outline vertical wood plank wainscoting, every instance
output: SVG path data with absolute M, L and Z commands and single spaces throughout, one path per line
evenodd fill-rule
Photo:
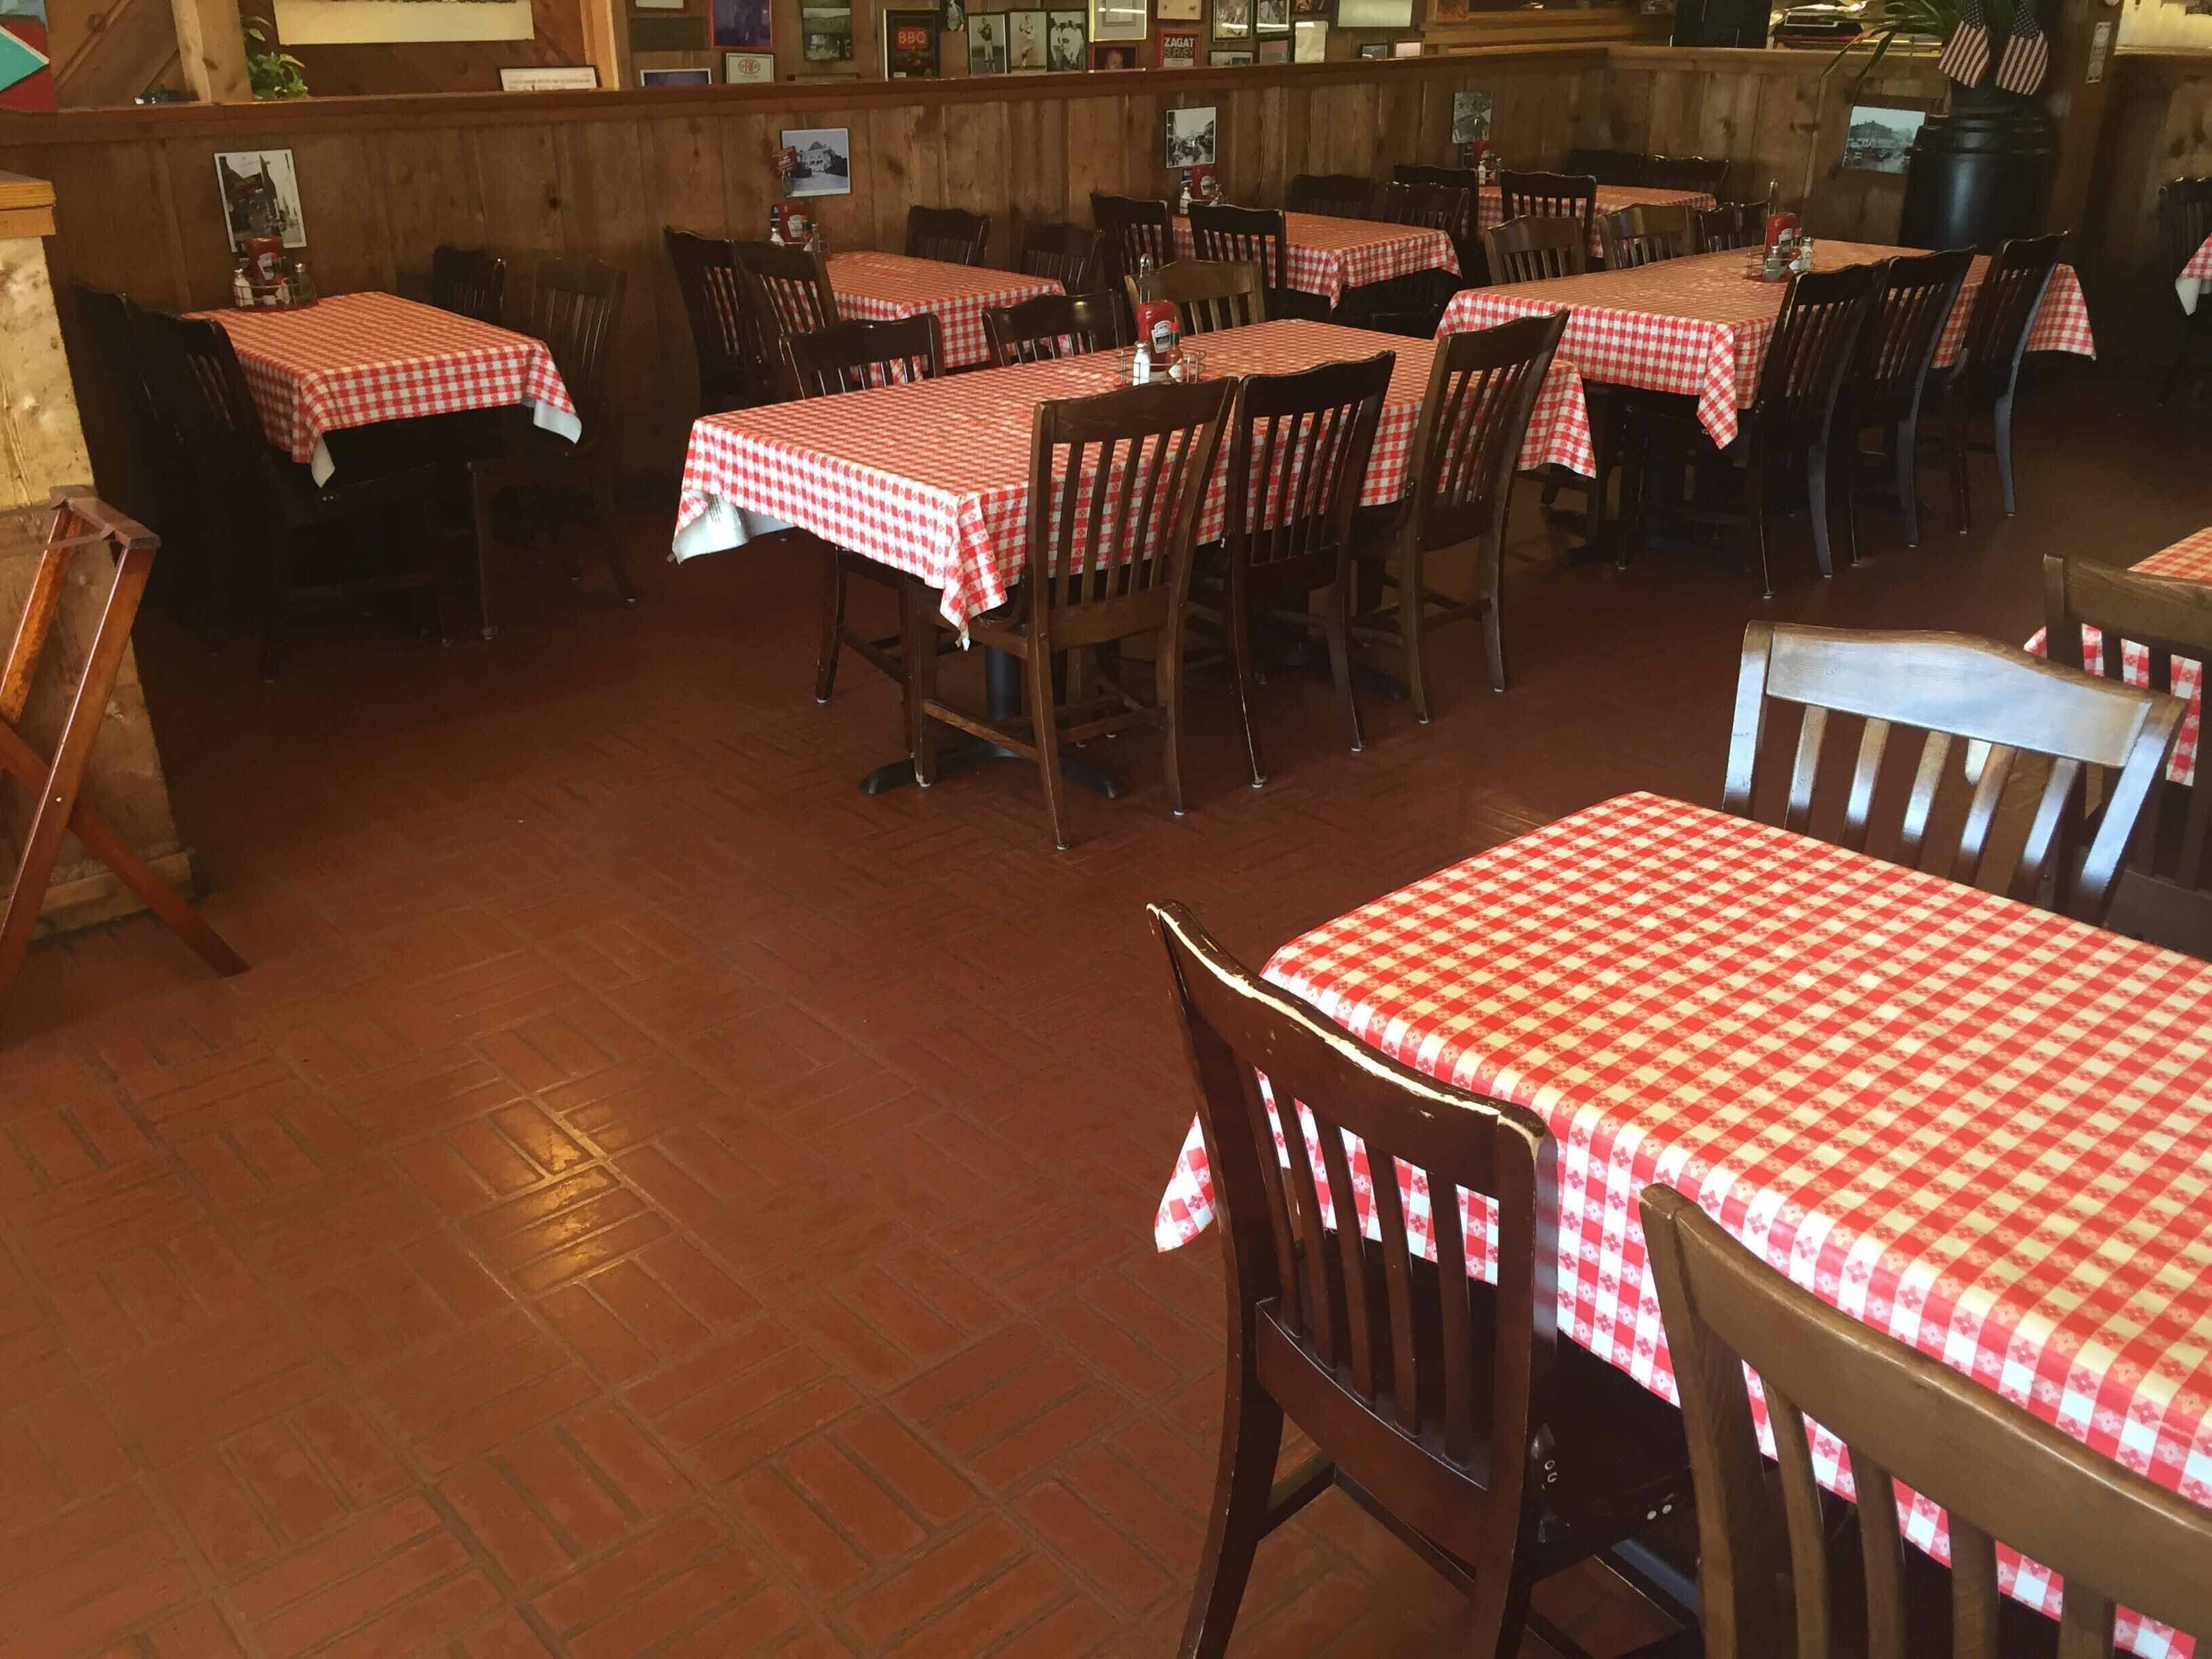
M 1010 264 L 1024 221 L 1090 220 L 1090 192 L 1166 193 L 1161 129 L 1167 107 L 1213 105 L 1220 111 L 1221 177 L 1232 201 L 1273 206 L 1301 171 L 1388 175 L 1394 162 L 1448 162 L 1451 95 L 1463 88 L 1491 91 L 1498 144 L 1512 165 L 1555 165 L 1577 143 L 1730 156 L 1735 191 L 1761 196 L 1772 178 L 1818 234 L 1884 241 L 1895 233 L 1899 179 L 1836 169 L 1849 104 L 1845 78 L 1820 76 L 1820 54 L 1765 52 L 1680 53 L 1585 45 L 1509 48 L 1469 56 L 1230 70 L 675 91 L 317 100 L 288 106 L 159 106 L 19 118 L 0 134 L 0 166 L 55 181 L 60 233 L 49 247 L 58 289 L 75 280 L 125 290 L 152 307 L 204 308 L 227 303 L 229 264 L 211 157 L 222 149 L 289 147 L 301 179 L 311 268 L 325 293 L 376 288 L 422 295 L 431 247 L 441 241 L 492 247 L 516 264 L 510 290 L 542 254 L 582 254 L 623 265 L 631 278 L 617 369 L 624 466 L 667 475 L 676 468 L 694 406 L 690 340 L 659 238 L 664 224 L 747 237 L 762 234 L 773 185 L 768 158 L 786 126 L 844 126 L 853 132 L 853 194 L 814 200 L 835 250 L 900 247 L 908 206 L 949 204 L 993 214 L 989 262 Z M 1913 64 L 1880 83 L 1885 102 L 1935 97 L 1933 69 Z M 97 460 L 112 453 L 115 428 L 98 387 L 82 386 Z M 81 384 L 88 358 L 67 318 Z

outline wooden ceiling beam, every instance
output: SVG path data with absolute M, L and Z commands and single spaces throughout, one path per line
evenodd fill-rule
M 205 104 L 249 103 L 253 97 L 246 61 L 246 43 L 238 0 L 172 0 L 181 69 L 186 88 L 195 100 Z

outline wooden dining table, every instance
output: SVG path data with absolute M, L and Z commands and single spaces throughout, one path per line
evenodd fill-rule
M 318 486 L 328 483 L 335 471 L 327 437 L 333 431 L 382 422 L 515 405 L 524 406 L 535 424 L 574 442 L 581 434 L 580 419 L 548 346 L 531 337 L 386 292 L 335 295 L 294 310 L 221 310 L 200 313 L 220 323 L 230 338 L 270 442 L 295 462 L 308 465 Z
M 895 321 L 925 313 L 937 316 L 940 327 L 944 368 L 967 368 L 989 362 L 989 349 L 982 320 L 983 312 L 1065 291 L 1056 279 L 884 252 L 855 252 L 831 255 L 825 262 L 842 319 L 849 321 Z
M 1787 286 L 1747 276 L 1747 252 L 1732 251 L 1657 262 L 1638 268 L 1461 291 L 1448 306 L 1438 331 L 1488 327 L 1521 317 L 1567 309 L 1571 318 L 1560 351 L 1590 380 L 1694 398 L 1700 422 L 1717 445 L 1725 447 L 1737 435 L 1737 411 L 1752 402 Z M 2095 356 L 2087 310 L 2075 271 L 2063 264 L 2056 270 L 2027 337 L 2027 349 Z M 1826 270 L 1925 252 L 1896 246 L 1823 240 L 1815 245 L 1815 269 Z M 1987 258 L 1976 258 L 1938 343 L 1937 366 L 1955 361 Z
M 1449 234 L 1437 229 L 1370 220 L 1293 212 L 1285 214 L 1285 287 L 1323 297 L 1333 307 L 1341 303 L 1347 291 L 1433 270 L 1462 276 L 1456 252 Z M 1194 258 L 1195 244 L 1188 219 L 1179 216 L 1173 223 L 1177 258 Z
M 1559 1142 L 1559 1330 L 1670 1401 L 1679 1395 L 1637 1212 L 1642 1189 L 1662 1182 L 1691 1195 L 1735 1236 L 1813 1294 L 1984 1384 L 2093 1448 L 2199 1503 L 2212 1505 L 2212 966 L 1977 890 L 1759 823 L 1646 793 L 1595 805 L 1323 924 L 1278 950 L 1264 973 L 1364 1042 L 1430 1075 L 1534 1110 Z M 1214 1219 L 1206 1146 L 1194 1121 L 1154 1219 L 1159 1249 L 1188 1244 Z M 2027 1606 L 2053 1612 L 2058 1589 L 2039 1566 L 2004 1555 L 2002 1583 Z M 1472 1273 L 1492 1273 L 1489 1200 L 1459 1193 Z M 1940 1559 L 1948 1552 L 1942 1512 L 1918 1498 L 1901 1511 L 1906 1536 Z M 1410 1243 L 1433 1261 L 1429 1193 L 1399 1170 Z M 2172 1632 L 2124 1611 L 2119 1641 L 2146 1656 L 2182 1652 Z M 1814 1459 L 1824 1485 L 1851 1495 L 1838 1443 L 1820 1433 Z M 1376 1236 L 1365 1152 L 1347 1136 L 1358 1214 Z M 1311 1118 L 1301 1115 L 1309 1155 L 1327 1188 Z

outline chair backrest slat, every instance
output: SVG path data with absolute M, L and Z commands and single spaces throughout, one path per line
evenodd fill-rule
M 1301 173 L 1293 177 L 1285 195 L 1287 211 L 1350 218 L 1366 218 L 1371 210 L 1375 182 L 1364 175 Z
M 594 447 L 605 439 L 613 401 L 612 349 L 623 309 L 628 275 L 621 268 L 593 260 L 571 258 L 549 258 L 540 261 L 534 275 L 530 332 L 548 345 L 583 425 L 580 447 Z
M 1888 855 L 1917 866 L 1954 738 L 1966 739 L 1980 769 L 1948 866 L 1954 878 L 2026 898 L 2025 877 L 2041 877 L 2056 848 L 2070 847 L 2085 793 L 2081 769 L 2095 768 L 2108 781 L 2094 836 L 2077 872 L 2069 858 L 2059 860 L 2055 908 L 2089 921 L 2103 919 L 2120 865 L 2174 736 L 2185 705 L 2172 696 L 2092 678 L 1994 642 L 1942 633 L 1866 633 L 1758 622 L 1747 628 L 1723 807 L 1753 817 L 1768 709 L 1776 702 L 1794 705 L 1802 717 L 1784 818 L 1784 828 L 1809 829 L 1824 739 L 1831 711 L 1946 736 L 1924 746 L 1897 852 Z M 1984 871 L 2003 791 L 2020 755 L 2035 755 L 2064 775 L 2048 783 L 2021 851 L 2005 869 Z M 1852 785 L 1855 798 L 1872 781 L 1859 777 Z
M 743 276 L 732 242 L 666 226 L 663 239 L 676 276 L 695 349 L 702 404 L 715 411 L 746 406 L 773 396 L 776 376 L 763 357 L 748 318 Z
M 1426 394 L 1408 455 L 1409 479 L 1405 505 L 1421 547 L 1447 548 L 1480 537 L 1502 541 L 1512 476 L 1534 410 L 1568 322 L 1563 311 L 1541 317 L 1521 319 L 1492 329 L 1446 334 L 1437 341 Z
M 1176 258 L 1173 217 L 1167 202 L 1093 191 L 1091 198 L 1095 224 L 1104 237 L 1105 279 L 1115 287 L 1138 272 L 1142 259 L 1148 255 L 1156 268 L 1166 265 Z
M 1283 211 L 1194 203 L 1188 213 L 1195 258 L 1201 261 L 1258 263 L 1265 288 L 1272 289 L 1287 286 L 1287 232 Z
M 430 269 L 431 302 L 441 309 L 496 325 L 501 323 L 507 268 L 505 260 L 486 250 L 459 247 L 442 244 L 433 248 Z
M 1875 301 L 1876 271 L 1873 265 L 1851 265 L 1831 271 L 1816 271 L 1792 276 L 1787 287 L 1763 364 L 1755 399 L 1763 438 L 1769 443 L 1811 442 L 1826 434 L 1844 381 L 1851 369 L 1860 331 Z
M 786 360 L 783 343 L 788 335 L 812 333 L 839 320 L 840 313 L 823 253 L 817 247 L 798 248 L 763 240 L 733 242 L 731 248 L 743 275 L 742 283 L 750 328 L 763 363 L 775 365 L 780 375 Z M 783 389 L 787 395 L 797 395 L 788 384 Z
M 1637 204 L 1601 216 L 1596 222 L 1608 270 L 1632 269 L 1700 252 L 1697 222 L 1691 209 L 1678 204 Z
M 1590 175 L 1501 169 L 1498 177 L 1504 220 L 1524 217 L 1556 217 L 1568 219 L 1578 224 L 1585 248 L 1592 233 L 1596 205 L 1597 180 Z
M 1024 223 L 1018 266 L 1024 274 L 1057 281 L 1066 295 L 1081 295 L 1097 290 L 1105 279 L 1105 237 L 1100 230 L 1070 223 L 1031 222 Z
M 1704 1651 L 1712 1659 L 1815 1659 L 1854 1621 L 1837 1604 L 1805 1441 L 1808 1418 L 1844 1444 L 1853 1478 L 1867 1598 L 1864 1650 L 1871 1659 L 1907 1659 L 1911 1638 L 1894 1482 L 1947 1511 L 1954 1551 L 1954 1651 L 1962 1659 L 1995 1659 L 1998 1634 L 1996 1539 L 2064 1579 L 2058 1651 L 2078 1659 L 2110 1654 L 2116 1601 L 2197 1637 L 2212 1629 L 2212 1516 L 2197 1504 L 2089 1449 L 1972 1379 L 1830 1306 L 1749 1251 L 1682 1192 L 1654 1185 L 1643 1192 L 1639 1216 L 1688 1432 L 1699 1533 Z M 1763 1473 L 1748 1399 L 1746 1369 L 1758 1376 L 1782 1465 L 1779 1497 Z
M 1699 155 L 1675 156 L 1656 155 L 1646 158 L 1641 184 L 1649 188 L 1675 190 L 1712 196 L 1717 201 L 1724 191 L 1731 166 L 1727 158 L 1710 158 Z
M 1246 376 L 1240 381 L 1229 426 L 1226 544 L 1233 581 L 1263 574 L 1278 586 L 1310 589 L 1340 581 L 1351 556 L 1352 526 L 1396 357 L 1386 351 L 1364 361 L 1332 364 L 1288 374 Z
M 1548 1432 L 1547 1385 L 1556 1340 L 1556 1149 L 1540 1120 L 1520 1109 L 1434 1082 L 1348 1037 L 1306 1004 L 1259 981 L 1229 957 L 1180 905 L 1151 908 L 1166 951 L 1212 1168 L 1233 1305 L 1263 1334 L 1259 1382 L 1282 1398 L 1273 1380 L 1292 1368 L 1312 1415 L 1300 1425 L 1334 1449 L 1344 1474 L 1445 1550 L 1475 1561 L 1499 1522 L 1519 1516 L 1534 1446 Z M 1462 1193 L 1487 1195 L 1497 1211 L 1496 1283 L 1476 1312 L 1461 1218 Z M 1407 1243 L 1398 1190 L 1399 1164 L 1428 1188 L 1437 1264 L 1432 1273 Z M 1368 1160 L 1383 1243 L 1370 1245 L 1358 1225 L 1351 1136 Z M 1288 1158 L 1279 1158 L 1270 1125 L 1249 1108 L 1243 1078 L 1264 1074 L 1278 1109 Z M 1325 1236 L 1316 1159 L 1329 1185 L 1334 1240 Z M 1310 1147 L 1292 1102 L 1311 1106 L 1318 1143 Z M 1304 1260 L 1293 1265 L 1285 1240 L 1301 1238 Z M 1286 1213 L 1285 1193 L 1303 1207 L 1297 1221 Z M 1381 1446 L 1365 1460 L 1345 1449 Z M 1423 1377 L 1432 1352 L 1439 1376 Z M 1486 1455 L 1468 1462 L 1486 1435 Z
M 787 336 L 783 343 L 787 371 L 800 398 L 809 398 L 936 379 L 941 371 L 941 324 L 933 313 L 923 313 L 897 320 L 842 322 L 809 334 Z
M 1892 425 L 1917 414 L 1942 330 L 1950 316 L 1974 257 L 1969 249 L 1889 258 L 1876 264 L 1875 301 L 1861 329 L 1856 360 L 1849 379 L 1847 393 L 1858 426 Z
M 2005 396 L 2014 384 L 2031 328 L 2056 270 L 2065 236 L 2058 234 L 2037 238 L 2016 239 L 1999 243 L 1974 291 L 1957 368 L 1963 392 L 1978 404 Z
M 1176 305 L 1185 337 L 1263 322 L 1267 319 L 1266 283 L 1261 265 L 1251 262 L 1219 262 L 1195 258 L 1173 261 L 1154 272 L 1153 298 Z M 1138 279 L 1132 275 L 1125 279 L 1125 288 L 1133 312 L 1138 301 Z
M 1702 251 L 1710 253 L 1764 246 L 1764 222 L 1767 204 L 1762 203 L 1724 203 L 1696 214 Z
M 1482 233 L 1488 272 L 1493 284 L 1507 284 L 1544 281 L 1584 274 L 1589 265 L 1589 232 L 1569 218 L 1526 216 L 1510 219 Z
M 994 367 L 1056 359 L 1120 348 L 1127 343 L 1121 303 L 1111 293 L 1068 295 L 1042 295 L 1009 306 L 987 308 L 981 313 Z
M 971 266 L 983 264 L 991 222 L 988 216 L 957 208 L 909 207 L 907 221 L 905 252 L 908 257 Z

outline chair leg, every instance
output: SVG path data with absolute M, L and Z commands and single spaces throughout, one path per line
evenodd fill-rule
M 817 703 L 827 703 L 831 697 L 842 647 L 841 637 L 845 612 L 846 585 L 842 556 L 833 545 L 823 544 L 823 572 L 820 641 L 817 647 Z
M 1339 715 L 1346 732 L 1350 750 L 1356 754 L 1364 750 L 1364 735 L 1349 654 L 1348 620 L 1351 613 L 1350 576 L 1348 562 L 1334 585 L 1322 620 L 1328 648 Z
M 1155 696 L 1164 714 L 1162 744 L 1163 775 L 1171 814 L 1180 818 L 1186 811 L 1181 764 L 1181 731 L 1185 642 L 1180 611 L 1159 634 L 1155 647 L 1156 665 Z M 1119 641 L 1100 648 L 1119 651 Z
M 2016 514 L 2013 440 L 2014 392 L 2008 389 L 1995 405 L 1993 439 L 2000 483 L 2001 499 L 2004 513 L 2009 518 Z
M 477 472 L 471 480 L 479 592 L 481 637 L 488 641 L 496 637 L 498 629 L 493 563 L 495 545 L 491 510 L 497 487 L 495 480 L 485 474 Z
M 1960 534 L 1970 533 L 1972 528 L 1971 491 L 1968 467 L 1968 416 L 1962 404 L 1954 409 L 1949 422 L 1950 465 L 1957 532 Z
M 1855 430 L 1844 434 L 1835 447 L 1841 472 L 1840 508 L 1844 526 L 1847 563 L 1854 568 L 1862 562 L 1857 507 L 1860 491 L 1862 456 L 1858 447 L 1858 433 Z
M 1233 1351 L 1215 1492 L 1204 1549 L 1180 1650 L 1180 1659 L 1219 1659 L 1224 1655 L 1258 1546 L 1262 1539 L 1283 1434 L 1284 1415 L 1276 1402 L 1241 1371 Z
M 1247 749 L 1253 789 L 1262 788 L 1268 780 L 1256 718 L 1256 643 L 1253 636 L 1253 597 L 1234 573 L 1224 598 L 1231 673 Z
M 1421 563 L 1417 553 L 1401 549 L 1399 592 L 1400 612 L 1399 623 L 1408 689 L 1419 724 L 1430 724 L 1431 712 L 1425 654 L 1425 610 L 1424 602 Z
M 614 489 L 614 459 L 611 450 L 606 452 L 594 470 L 593 496 L 596 526 L 615 588 L 624 605 L 635 605 L 638 595 L 629 578 L 622 544 L 620 522 L 617 515 Z
M 1534 1504 L 1529 1504 L 1510 1559 L 1501 1563 L 1482 1565 L 1489 1571 L 1480 1571 L 1470 1597 L 1469 1641 L 1466 1650 L 1472 1659 L 1516 1659 L 1522 1650 L 1532 1587 L 1529 1562 L 1536 1540 Z
M 1028 702 L 1042 783 L 1057 847 L 1062 851 L 1069 848 L 1060 763 L 1056 702 L 1054 694 L 1051 654 L 1040 640 L 1031 639 L 1024 666 Z
M 911 579 L 900 589 L 903 704 L 908 750 L 913 758 L 917 785 L 925 788 L 933 787 L 937 776 L 938 722 L 926 712 L 927 702 L 935 696 L 938 663 L 933 613 L 934 591 Z
M 1747 459 L 1747 484 L 1751 491 L 1759 572 L 1763 597 L 1771 599 L 1773 596 L 1770 554 L 1769 492 L 1765 455 L 1757 442 L 1753 443 Z
M 1812 533 L 1820 574 L 1825 579 L 1833 578 L 1833 563 L 1828 505 L 1827 483 L 1831 444 L 1825 436 L 1815 439 L 1807 450 L 1807 475 Z
M 258 669 L 263 681 L 272 682 L 278 677 L 281 633 L 289 607 L 287 587 L 290 550 L 289 532 L 280 532 L 266 554 L 261 603 L 262 640 Z
M 1919 545 L 1919 506 L 1917 496 L 1917 413 L 1907 416 L 1899 426 L 1895 462 L 1895 474 L 1908 547 L 1916 548 Z

